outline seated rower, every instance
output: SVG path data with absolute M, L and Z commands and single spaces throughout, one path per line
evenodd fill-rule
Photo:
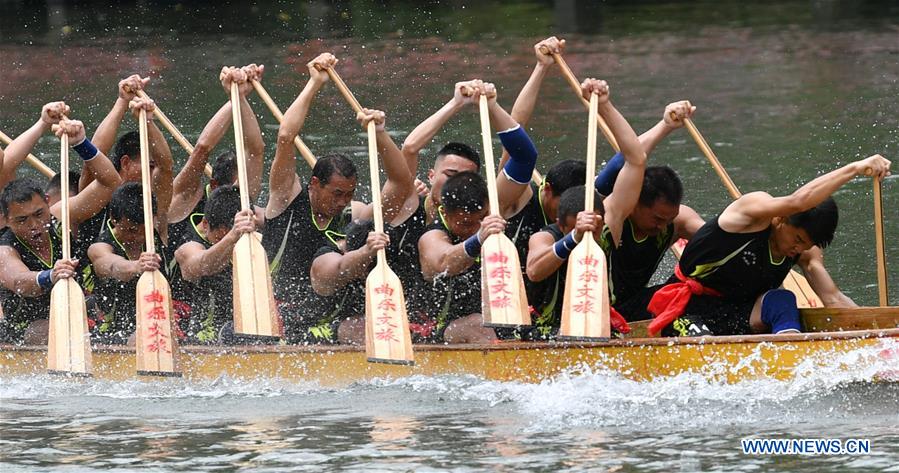
M 810 181 L 788 196 L 774 197 L 764 192 L 747 193 L 727 206 L 721 214 L 701 227 L 687 245 L 672 277 L 654 295 L 647 308 L 655 317 L 649 327 L 650 333 L 686 335 L 734 335 L 752 333 L 780 333 L 799 332 L 802 328 L 794 294 L 780 287 L 791 268 L 797 263 L 802 267 L 812 288 L 829 307 L 855 306 L 839 290 L 823 267 L 820 251 L 832 242 L 838 219 L 838 208 L 831 195 L 856 176 L 868 174 L 882 178 L 889 175 L 890 162 L 878 154 L 852 163 Z
M 389 240 L 386 234 L 373 232 L 373 221 L 355 221 L 345 228 L 346 238 L 335 243 L 329 243 L 320 248 L 314 257 L 310 271 L 311 286 L 317 295 L 331 297 L 342 291 L 340 311 L 333 319 L 327 329 L 341 343 L 361 343 L 364 339 L 364 285 L 367 276 L 374 264 L 374 258 L 378 250 L 386 248 Z M 381 190 L 384 222 L 393 222 L 410 195 L 415 196 L 412 176 L 407 167 L 401 152 L 385 129 L 386 116 L 382 111 L 365 109 L 357 118 L 365 129 L 371 120 L 376 123 L 376 137 L 380 158 L 388 177 Z M 398 252 L 390 251 L 387 262 L 392 265 Z M 421 277 L 403 270 L 403 276 Z M 370 229 L 372 233 L 366 239 Z
M 239 189 L 231 184 L 216 187 L 206 202 L 202 219 L 192 230 L 191 240 L 181 245 L 175 252 L 175 258 L 180 268 L 182 278 L 190 284 L 191 314 L 186 336 L 191 342 L 207 344 L 250 342 L 249 338 L 235 336 L 233 330 L 233 307 L 232 254 L 235 245 L 243 234 L 256 231 L 254 210 L 241 211 Z
M 77 226 L 95 215 L 107 205 L 114 190 L 120 184 L 121 179 L 110 161 L 85 136 L 83 123 L 63 118 L 53 128 L 58 137 L 65 133 L 74 149 L 97 179 L 86 188 L 69 199 L 69 213 L 74 232 L 72 244 L 73 258 L 66 260 L 59 259 L 62 229 L 58 219 L 61 214 L 61 201 L 49 206 L 41 185 L 28 178 L 17 179 L 9 183 L 0 195 L 0 208 L 9 226 L 0 237 L 0 296 L 4 316 L 0 323 L 0 340 L 16 343 L 47 344 L 50 292 L 56 280 L 73 277 L 80 278 L 84 267 L 88 265 L 88 260 L 79 251 L 78 240 L 85 237 L 77 233 Z
M 219 186 L 237 184 L 237 158 L 233 149 L 222 152 L 211 162 L 212 172 L 207 185 L 202 185 L 205 168 L 214 149 L 225 135 L 232 136 L 232 115 L 230 97 L 231 82 L 237 82 L 240 95 L 244 142 L 247 160 L 247 178 L 250 201 L 255 202 L 261 192 L 264 154 L 264 143 L 257 118 L 247 98 L 254 89 L 252 85 L 253 80 L 261 81 L 264 67 L 251 64 L 242 68 L 224 67 L 220 75 L 220 82 L 229 98 L 204 127 L 193 150 L 184 166 L 174 179 L 172 200 L 168 211 L 173 243 L 177 246 L 192 239 L 194 227 L 199 224 L 206 203 L 212 191 Z M 261 229 L 264 222 L 264 209 L 257 206 L 257 227 Z
M 102 343 L 119 344 L 126 343 L 136 330 L 136 292 L 138 279 L 143 272 L 160 270 L 170 284 L 175 317 L 181 330 L 186 329 L 187 315 L 184 293 L 174 255 L 174 249 L 162 239 L 158 230 L 154 229 L 156 253 L 145 253 L 144 215 L 142 185 L 131 182 L 122 185 L 114 192 L 108 208 L 108 219 L 96 242 L 89 247 L 88 254 L 96 276 L 96 281 L 93 293 L 101 313 L 95 331 Z M 154 196 L 153 201 L 153 215 L 157 215 L 158 210 Z

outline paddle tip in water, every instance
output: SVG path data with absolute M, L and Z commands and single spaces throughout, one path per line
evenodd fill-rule
M 379 363 L 395 365 L 408 366 L 414 366 L 415 364 L 414 360 L 387 359 L 383 358 L 368 357 L 366 361 L 373 363 Z
M 78 378 L 92 378 L 94 374 L 87 372 L 76 372 L 60 370 L 56 370 L 48 369 L 47 372 L 49 375 L 65 377 Z
M 181 372 L 175 371 L 158 371 L 142 370 L 138 370 L 137 374 L 141 376 L 171 377 L 181 378 L 183 375 Z

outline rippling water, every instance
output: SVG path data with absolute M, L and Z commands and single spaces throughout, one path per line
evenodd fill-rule
M 0 378 L 0 468 L 4 471 L 44 471 L 49 467 L 70 466 L 73 470 L 248 471 L 418 471 L 441 470 L 548 471 L 571 470 L 628 471 L 759 471 L 778 468 L 788 471 L 897 471 L 899 460 L 899 383 L 875 381 L 877 374 L 897 369 L 896 363 L 878 356 L 883 346 L 836 355 L 828 364 L 800 366 L 793 381 L 752 380 L 731 384 L 711 382 L 696 373 L 657 379 L 651 382 L 633 382 L 596 366 L 537 384 L 486 381 L 472 376 L 414 377 L 375 380 L 336 390 L 272 379 L 242 380 L 222 378 L 207 382 L 181 380 L 110 382 L 95 380 L 69 381 L 44 376 Z M 740 438 L 865 438 L 871 441 L 871 454 L 851 456 L 753 456 L 741 454 Z M 885 344 L 899 350 L 894 340 Z

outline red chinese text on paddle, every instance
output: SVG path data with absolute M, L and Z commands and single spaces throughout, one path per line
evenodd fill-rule
M 155 290 L 143 297 L 145 301 L 152 304 L 147 312 L 147 319 L 152 321 L 147 331 L 147 338 L 148 344 L 146 349 L 150 352 L 160 352 L 171 353 L 171 348 L 167 346 L 165 326 L 162 324 L 167 323 L 168 318 L 165 308 L 165 296 L 159 290 Z
M 501 309 L 511 307 L 512 303 L 512 291 L 508 288 L 512 282 L 512 272 L 508 265 L 509 257 L 502 252 L 497 251 L 487 255 L 485 259 L 488 280 L 487 283 L 489 302 L 492 309 Z
M 394 296 L 396 289 L 387 283 L 375 287 L 374 292 L 376 296 L 382 296 L 376 301 L 375 310 L 375 318 L 374 331 L 375 339 L 390 342 L 400 342 L 396 335 L 397 325 L 393 322 L 395 318 L 393 314 L 399 309 L 397 302 Z
M 584 269 L 577 277 L 578 285 L 575 290 L 572 310 L 577 313 L 586 315 L 597 310 L 596 305 L 596 295 L 591 293 L 593 289 L 592 284 L 599 281 L 599 274 L 597 270 L 600 261 L 594 257 L 589 255 L 577 261 Z

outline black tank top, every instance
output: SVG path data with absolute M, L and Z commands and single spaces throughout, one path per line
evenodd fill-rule
M 528 300 L 537 313 L 534 325 L 542 338 L 549 337 L 558 331 L 560 325 L 565 285 L 567 273 L 567 259 L 562 264 L 554 274 L 540 281 L 534 282 L 525 277 L 525 284 Z M 543 227 L 540 231 L 550 233 L 556 243 L 565 236 L 556 222 Z
M 434 293 L 436 307 L 434 311 L 438 332 L 442 333 L 449 322 L 473 313 L 481 313 L 481 271 L 480 258 L 477 258 L 473 264 L 466 271 L 454 276 L 439 276 L 434 279 L 432 286 Z M 464 240 L 453 234 L 442 220 L 428 226 L 427 231 L 435 230 L 443 232 L 447 235 L 452 245 L 456 245 Z
M 189 285 L 192 303 L 190 319 L 187 332 L 189 339 L 202 343 L 212 343 L 217 341 L 220 330 L 225 323 L 233 320 L 233 293 L 232 270 L 230 264 L 225 269 L 216 274 L 203 277 Z M 190 220 L 191 232 L 189 242 L 196 242 L 202 245 L 204 249 L 208 249 L 213 245 L 201 233 L 197 226 L 202 217 L 195 214 L 185 220 Z
M 262 242 L 268 256 L 272 273 L 274 294 L 278 300 L 293 303 L 303 303 L 301 294 L 311 292 L 309 276 L 310 269 L 316 251 L 329 242 L 333 243 L 345 237 L 343 230 L 351 219 L 351 207 L 347 207 L 341 214 L 331 219 L 325 228 L 319 228 L 312 217 L 312 212 L 307 185 L 302 190 L 282 213 L 273 219 L 267 220 Z
M 607 255 L 610 276 L 609 280 L 612 304 L 622 303 L 640 292 L 648 283 L 657 269 L 667 250 L 675 240 L 675 231 L 673 223 L 668 225 L 665 230 L 658 235 L 653 237 L 648 236 L 641 240 L 636 239 L 632 222 L 627 218 L 624 222 L 621 237 L 621 245 L 616 247 L 612 240 L 611 231 L 607 225 L 603 228 L 600 245 Z
M 531 183 L 532 196 L 528 202 L 519 213 L 508 219 L 505 231 L 506 236 L 511 240 L 518 250 L 519 262 L 524 273 L 525 269 L 529 239 L 535 233 L 546 227 L 550 223 L 547 219 L 545 215 L 540 197 L 540 190 L 535 184 Z
M 753 301 L 767 291 L 779 287 L 798 258 L 784 258 L 775 262 L 770 251 L 769 239 L 772 231 L 770 226 L 762 231 L 750 233 L 729 233 L 720 228 L 717 216 L 700 228 L 684 249 L 679 265 L 684 276 L 691 277 L 701 281 L 703 285 L 718 291 L 725 297 L 741 302 Z

